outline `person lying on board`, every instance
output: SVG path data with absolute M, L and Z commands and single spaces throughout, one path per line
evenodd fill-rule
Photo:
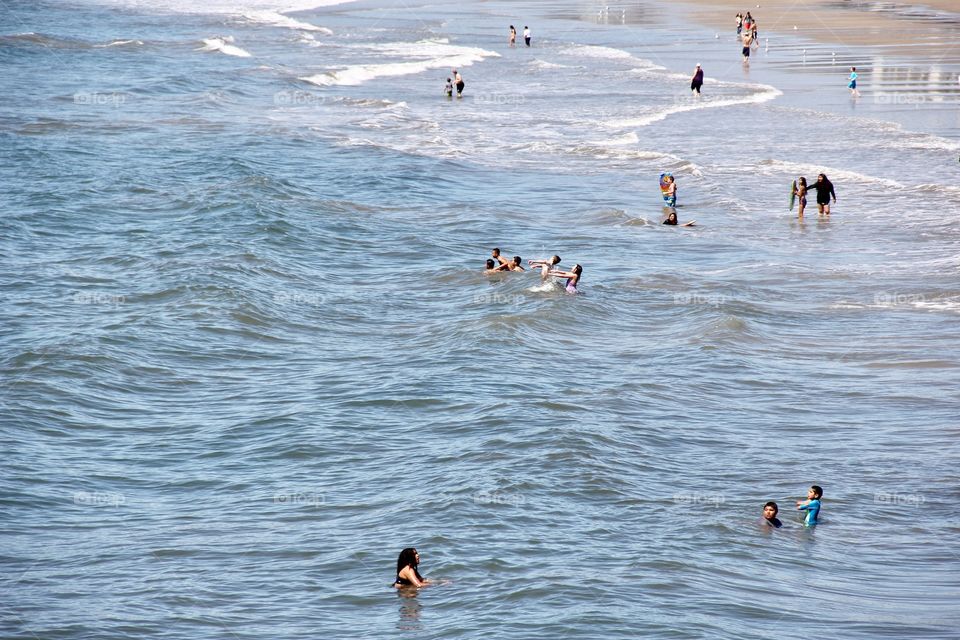
M 677 215 L 675 211 L 671 211 L 668 215 L 666 219 L 661 223 L 665 225 L 680 226 L 689 227 L 694 226 L 696 221 L 691 221 L 681 224 L 678 223 Z

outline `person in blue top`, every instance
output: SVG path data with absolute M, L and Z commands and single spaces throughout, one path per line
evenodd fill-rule
M 848 88 L 851 92 L 851 96 L 859 96 L 860 92 L 858 91 L 857 86 L 858 75 L 856 72 L 856 67 L 851 67 L 851 72 L 849 78 Z
M 808 491 L 807 497 L 807 501 L 797 501 L 797 510 L 806 511 L 804 519 L 804 525 L 809 526 L 818 524 L 818 519 L 821 506 L 822 488 L 817 485 L 812 485 Z

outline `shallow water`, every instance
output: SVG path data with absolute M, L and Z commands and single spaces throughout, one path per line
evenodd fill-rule
M 957 415 L 960 238 L 955 60 L 938 66 L 852 50 L 835 64 L 823 46 L 783 38 L 742 68 L 735 43 L 640 6 L 621 22 L 596 19 L 593 3 L 387 6 L 365 1 L 283 16 L 259 13 L 184 14 L 136 3 L 13 5 L 0 41 L 0 62 L 11 90 L 0 111 L 2 215 L 2 432 L 9 451 L 0 477 L 5 605 L 1 620 L 5 637 L 376 637 L 408 632 L 427 637 L 767 638 L 796 628 L 828 637 L 954 637 L 958 626 Z M 584 265 L 581 296 L 542 286 L 534 273 L 485 277 L 478 272 L 493 245 L 525 259 L 561 254 L 563 266 Z M 823 171 L 835 182 L 839 199 L 830 220 L 787 211 L 790 181 Z M 390 589 L 397 552 L 418 547 L 425 576 L 450 582 L 409 596 Z M 665 228 L 657 177 L 665 169 L 678 177 L 680 221 L 698 220 L 694 228 Z M 823 525 L 803 530 L 791 508 L 813 482 L 825 487 Z M 767 499 L 779 502 L 784 529 L 764 534 L 753 525 Z M 846 94 L 845 66 L 872 60 L 856 102 Z M 462 101 L 441 96 L 451 63 L 460 67 L 468 86 Z M 533 26 L 534 48 L 507 48 L 506 25 Z M 699 102 L 687 96 L 688 72 L 703 61 L 708 80 Z

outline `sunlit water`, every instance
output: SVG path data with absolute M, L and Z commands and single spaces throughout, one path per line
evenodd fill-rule
M 211 638 L 424 637 L 578 638 L 957 637 L 960 596 L 957 451 L 960 206 L 956 60 L 936 66 L 832 47 L 774 37 L 744 70 L 732 33 L 714 34 L 645 5 L 625 11 L 591 3 L 351 4 L 284 16 L 260 10 L 208 15 L 117 4 L 20 3 L 2 7 L 0 136 L 2 339 L 2 632 L 8 638 Z M 584 266 L 579 296 L 542 286 L 536 273 L 483 276 L 481 266 L 494 245 L 525 260 L 561 254 L 561 267 Z M 818 218 L 813 196 L 803 223 L 787 208 L 790 182 L 823 171 L 835 182 L 839 200 L 830 219 Z M 399 550 L 418 547 L 425 576 L 447 582 L 412 595 L 389 588 Z M 680 221 L 697 220 L 695 228 L 665 228 L 657 177 L 666 170 L 678 177 Z M 822 525 L 804 530 L 792 507 L 813 482 L 825 488 Z M 755 526 L 765 501 L 778 501 L 784 528 L 770 534 Z M 505 46 L 510 24 L 533 28 L 533 48 Z M 850 99 L 844 78 L 851 63 L 865 68 L 859 99 Z M 689 75 L 701 61 L 709 79 L 699 100 L 688 95 Z M 442 96 L 452 65 L 465 76 L 463 99 Z

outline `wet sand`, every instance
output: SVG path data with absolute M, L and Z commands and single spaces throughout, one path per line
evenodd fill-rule
M 852 47 L 865 45 L 882 48 L 887 53 L 906 53 L 912 56 L 921 56 L 944 63 L 960 63 L 960 4 L 955 0 L 929 0 L 922 5 L 871 1 L 863 2 L 836 0 L 765 0 L 758 5 L 747 2 L 715 2 L 711 0 L 681 0 L 681 4 L 689 5 L 691 19 L 716 29 L 721 33 L 734 33 L 736 13 L 749 11 L 757 21 L 761 40 L 788 33 L 822 43 Z

